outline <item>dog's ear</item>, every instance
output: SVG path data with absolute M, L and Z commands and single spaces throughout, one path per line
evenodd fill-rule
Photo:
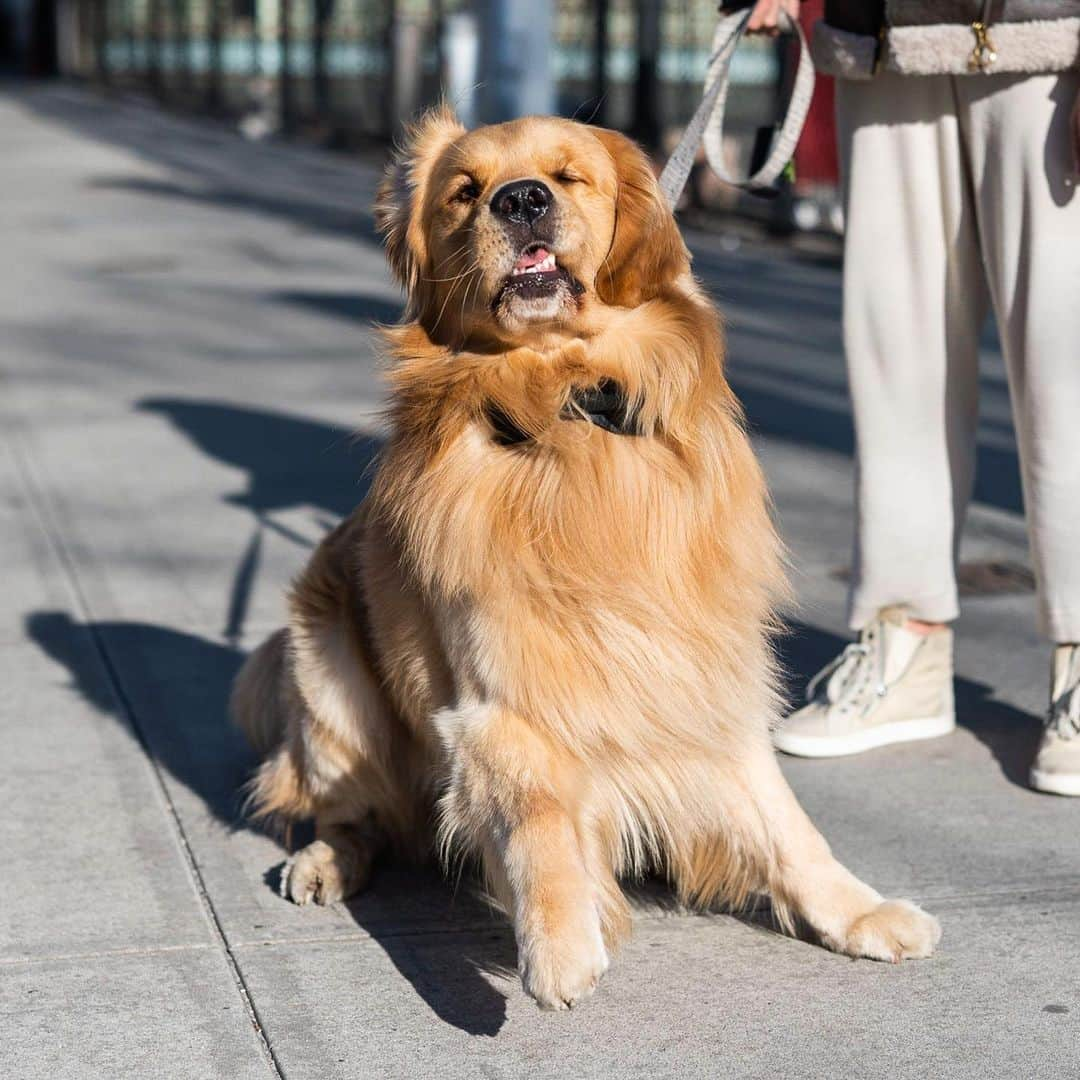
M 596 284 L 597 294 L 604 303 L 632 307 L 656 296 L 679 277 L 688 271 L 690 258 L 674 218 L 665 201 L 646 155 L 633 141 L 620 133 L 606 129 L 593 129 L 615 163 L 618 187 L 616 200 L 614 232 L 609 252 L 597 275 Z
M 442 104 L 426 112 L 408 127 L 389 164 L 377 193 L 374 208 L 375 225 L 383 238 L 391 269 L 408 292 L 412 296 L 426 252 L 419 212 L 432 169 L 442 153 L 453 141 L 466 132 L 449 105 Z

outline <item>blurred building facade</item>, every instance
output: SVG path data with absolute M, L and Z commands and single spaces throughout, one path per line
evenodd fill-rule
M 699 103 L 717 17 L 716 0 L 0 0 L 0 23 L 8 22 L 8 69 L 27 75 L 57 72 L 118 91 L 140 93 L 170 107 L 210 114 L 234 124 L 249 138 L 296 134 L 339 149 L 391 138 L 421 107 L 446 97 L 469 126 L 528 113 L 558 113 L 631 132 L 663 159 Z M 737 208 L 777 229 L 839 227 L 831 86 L 823 79 L 796 159 L 798 179 L 772 206 L 739 195 L 704 168 L 695 169 L 685 198 L 702 208 Z M 746 39 L 734 57 L 725 126 L 732 167 L 745 171 L 761 129 L 772 128 L 783 108 L 794 56 L 790 40 Z M 823 0 L 803 0 L 805 24 L 819 15 Z
M 340 140 L 390 136 L 402 120 L 446 89 L 483 120 L 508 111 L 507 102 L 491 104 L 492 47 L 534 85 L 527 101 L 544 101 L 543 80 L 548 78 L 550 111 L 592 119 L 659 141 L 665 131 L 684 123 L 697 103 L 716 17 L 715 0 L 454 0 L 56 0 L 60 70 L 123 89 L 139 90 L 174 104 L 233 115 L 252 132 L 311 128 L 328 131 Z M 780 70 L 775 47 L 763 40 L 739 51 L 733 78 L 742 88 L 731 122 L 736 127 L 769 110 Z

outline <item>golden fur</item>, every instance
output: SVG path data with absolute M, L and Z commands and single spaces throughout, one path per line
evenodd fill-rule
M 287 864 L 282 891 L 298 902 L 331 902 L 362 888 L 379 847 L 476 854 L 515 925 L 523 984 L 543 1006 L 565 1008 L 590 993 L 630 922 L 619 879 L 659 869 L 685 901 L 702 907 L 768 893 L 783 926 L 802 918 L 834 949 L 885 959 L 928 955 L 938 937 L 937 923 L 909 903 L 887 902 L 837 864 L 787 788 L 771 752 L 768 729 L 778 707 L 769 631 L 786 586 L 762 476 L 722 369 L 723 337 L 718 315 L 691 278 L 688 254 L 643 154 L 622 135 L 560 120 L 532 118 L 466 133 L 446 109 L 422 118 L 391 166 L 375 207 L 392 267 L 408 291 L 407 322 L 389 330 L 390 435 L 368 500 L 324 540 L 291 592 L 291 621 L 249 658 L 233 690 L 234 716 L 266 757 L 252 786 L 256 814 L 315 818 L 318 838 Z M 634 407 L 634 433 L 614 433 L 574 416 L 573 390 L 617 381 Z M 541 229 L 562 276 L 538 296 L 505 288 L 529 230 Z M 551 194 L 550 219 L 516 224 L 496 211 L 491 193 L 520 178 L 537 178 Z M 490 417 L 494 406 L 524 434 L 513 446 L 498 441 Z

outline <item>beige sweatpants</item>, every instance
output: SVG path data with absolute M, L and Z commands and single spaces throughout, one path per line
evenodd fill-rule
M 1073 186 L 1069 117 L 1080 83 L 1077 71 L 1059 75 L 902 77 L 885 73 L 868 82 L 837 81 L 837 117 L 845 191 L 844 335 L 857 438 L 857 536 L 850 625 L 858 630 L 884 605 L 907 604 L 916 618 L 947 622 L 959 614 L 954 568 L 960 528 L 973 487 L 978 380 L 977 340 L 989 306 L 995 313 L 1008 372 L 1043 630 L 1053 641 L 1080 641 L 1080 190 Z

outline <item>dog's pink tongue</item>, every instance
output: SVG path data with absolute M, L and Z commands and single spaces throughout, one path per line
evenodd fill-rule
M 525 270 L 544 261 L 549 256 L 549 252 L 545 248 L 541 247 L 535 250 L 523 253 L 515 265 L 514 270 Z

